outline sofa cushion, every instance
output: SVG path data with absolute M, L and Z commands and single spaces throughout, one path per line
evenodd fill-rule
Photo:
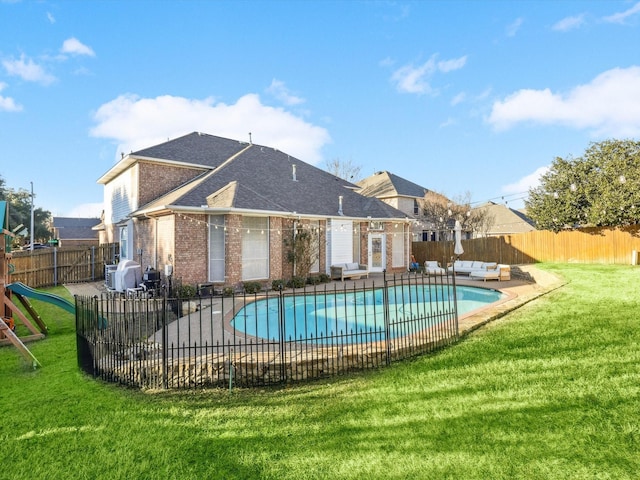
M 479 269 L 483 268 L 483 263 L 485 262 L 479 261 L 473 261 L 471 267 L 475 269 Z
M 358 270 L 359 268 L 359 264 L 354 262 L 355 263 L 348 263 L 344 264 L 346 265 L 345 269 L 348 270 Z

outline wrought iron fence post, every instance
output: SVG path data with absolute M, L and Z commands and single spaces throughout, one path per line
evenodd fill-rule
M 169 308 L 166 295 L 162 299 L 162 313 L 161 317 L 162 321 L 162 384 L 164 389 L 168 389 L 168 339 L 167 316 L 167 308 Z
M 388 283 L 386 275 L 386 268 L 383 272 L 383 307 L 384 329 L 385 334 L 386 354 L 386 363 L 388 366 L 391 362 L 391 344 L 390 323 L 389 300 Z
M 455 262 L 452 262 L 452 273 L 453 271 L 452 280 L 453 289 L 454 309 L 454 317 L 455 315 L 454 322 L 454 339 L 457 339 L 459 334 L 458 306 L 457 299 L 456 277 L 455 270 Z
M 278 311 L 279 334 L 280 364 L 280 374 L 282 381 L 286 383 L 287 379 L 286 377 L 285 358 L 285 333 L 286 335 L 285 320 L 284 294 L 281 289 L 278 294 Z

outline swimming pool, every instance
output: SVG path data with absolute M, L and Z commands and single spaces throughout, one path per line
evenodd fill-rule
M 231 326 L 238 332 L 271 341 L 286 340 L 303 340 L 318 343 L 327 343 L 337 335 L 351 337 L 350 342 L 357 343 L 385 337 L 395 338 L 424 327 L 426 318 L 430 327 L 444 321 L 455 313 L 453 288 L 440 285 L 425 286 L 401 286 L 391 287 L 386 290 L 389 322 L 385 325 L 385 290 L 381 288 L 354 292 L 334 292 L 311 295 L 278 296 L 257 300 L 244 306 L 231 320 Z M 455 292 L 459 315 L 469 312 L 500 300 L 506 295 L 499 291 L 467 286 L 457 286 Z M 410 325 L 415 320 L 416 326 Z

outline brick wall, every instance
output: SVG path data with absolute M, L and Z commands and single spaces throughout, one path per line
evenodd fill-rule
M 242 281 L 242 216 L 238 215 L 226 215 L 227 232 L 225 240 L 225 260 L 227 283 L 229 285 L 235 285 Z
M 139 171 L 139 192 L 138 205 L 142 206 L 151 201 L 156 199 L 201 174 L 205 170 L 184 167 L 160 165 L 150 162 L 140 161 L 138 165 Z
M 173 255 L 174 277 L 182 280 L 183 284 L 188 284 L 192 285 L 204 282 L 208 279 L 208 260 L 207 247 L 208 235 L 207 216 L 195 214 L 175 214 L 175 255 Z

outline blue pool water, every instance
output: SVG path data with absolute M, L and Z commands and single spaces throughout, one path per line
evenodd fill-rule
M 282 297 L 284 313 L 284 323 L 279 325 L 280 297 L 274 297 L 258 300 L 247 305 L 238 312 L 231 321 L 231 325 L 237 330 L 253 336 L 269 340 L 278 340 L 284 332 L 284 339 L 309 339 L 322 342 L 322 338 L 346 334 L 356 335 L 364 333 L 369 334 L 377 332 L 382 334 L 384 326 L 383 288 L 364 291 Z M 439 286 L 413 288 L 409 286 L 399 286 L 388 289 L 389 317 L 390 323 L 403 320 L 404 329 L 392 329 L 389 333 L 391 337 L 403 335 L 407 328 L 405 320 L 432 316 L 444 320 L 445 315 L 451 315 L 454 310 L 453 290 Z M 456 293 L 459 315 L 469 312 L 495 302 L 503 298 L 504 294 L 498 291 L 466 286 L 456 286 Z

